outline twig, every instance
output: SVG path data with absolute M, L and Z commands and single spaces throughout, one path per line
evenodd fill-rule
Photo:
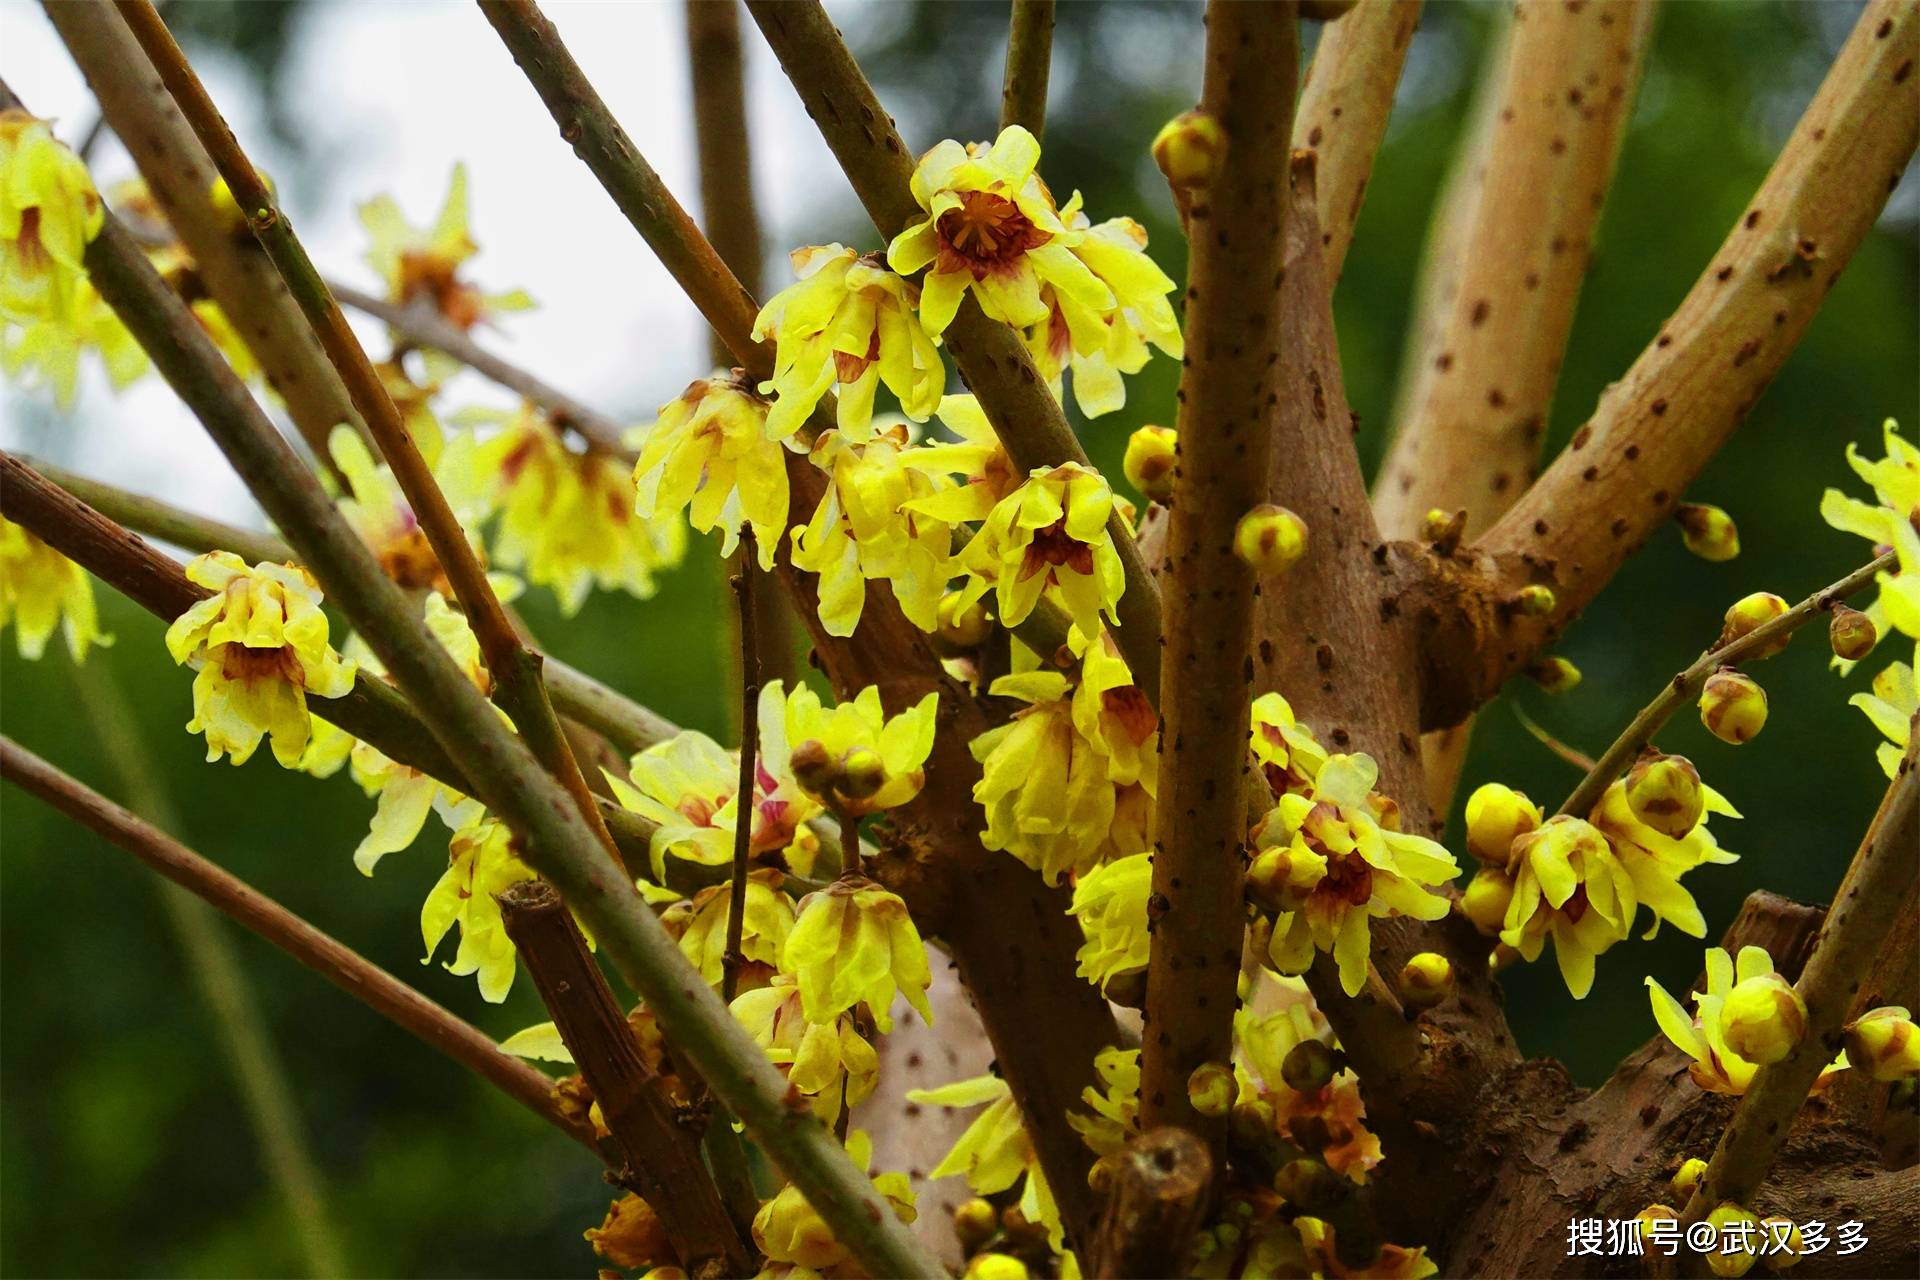
M 1088 1275 L 1105 1280 L 1150 1280 L 1183 1274 L 1189 1242 L 1206 1215 L 1215 1164 L 1205 1143 L 1183 1128 L 1167 1127 L 1150 1130 L 1133 1138 L 1114 1164 L 1114 1182 L 1104 1217 L 1088 1252 Z
M 1222 727 L 1243 723 L 1251 697 L 1256 570 L 1234 553 L 1236 524 L 1264 500 L 1276 403 L 1302 389 L 1283 384 L 1277 348 L 1294 336 L 1280 331 L 1281 225 L 1288 211 L 1288 157 L 1280 143 L 1290 135 L 1299 44 L 1294 6 L 1216 0 L 1208 6 L 1202 109 L 1220 125 L 1232 158 L 1191 202 L 1186 365 L 1179 393 L 1179 453 L 1167 553 L 1166 661 L 1161 672 L 1160 786 L 1152 889 L 1163 908 L 1152 931 L 1141 1067 L 1142 1127 L 1184 1126 L 1201 1135 L 1216 1166 L 1225 1147 L 1225 1116 L 1202 1116 L 1189 1101 L 1188 1076 L 1203 1065 L 1229 1063 L 1245 910 L 1242 886 L 1247 826 L 1238 798 L 1249 767 L 1245 741 Z
M 1762 1067 L 1736 1108 L 1682 1217 L 1687 1223 L 1698 1222 L 1722 1202 L 1749 1203 L 1789 1136 L 1793 1121 L 1818 1077 L 1843 1047 L 1843 1028 L 1859 984 L 1869 972 L 1899 910 L 1914 869 L 1914 850 L 1920 847 L 1920 770 L 1915 769 L 1920 732 L 1916 732 L 1866 835 L 1834 897 L 1827 918 L 1795 988 L 1807 1007 L 1806 1029 L 1797 1045 L 1781 1061 Z
M 1384 134 L 1407 50 L 1419 18 L 1423 0 L 1363 0 L 1338 20 L 1324 25 L 1302 88 L 1292 134 L 1292 147 L 1314 149 L 1319 157 L 1318 210 L 1328 285 L 1337 284 L 1353 235 L 1377 150 Z
M 130 854 L 304 964 L 432 1048 L 468 1068 L 589 1149 L 597 1149 L 591 1130 L 559 1111 L 548 1076 L 501 1051 L 491 1038 L 432 1002 L 369 961 L 129 811 L 101 796 L 11 740 L 0 736 L 0 775 Z
M 598 968 L 586 952 L 584 940 L 559 894 L 543 881 L 525 881 L 497 894 L 504 926 L 594 1098 L 625 1162 L 621 1175 L 653 1207 L 682 1265 L 691 1274 L 701 1274 L 703 1265 L 718 1261 L 727 1275 L 746 1275 L 754 1269 L 701 1158 L 695 1134 L 680 1124 L 660 1076 L 647 1064 L 631 1026 Z
M 736 993 L 740 968 L 744 962 L 742 945 L 751 835 L 755 808 L 760 672 L 756 646 L 755 597 L 751 576 L 755 567 L 752 556 L 754 535 L 750 525 L 743 524 L 740 532 L 742 552 L 739 571 L 730 582 L 737 600 L 741 672 L 741 739 L 732 870 L 723 960 L 722 997 L 730 1005 Z M 843 838 L 843 850 L 852 848 L 851 865 L 858 865 L 857 842 L 849 847 Z
M 1723 665 L 1737 665 L 1746 655 L 1763 648 L 1831 610 L 1834 604 L 1870 586 L 1879 574 L 1897 565 L 1897 554 L 1890 551 L 1794 605 L 1785 612 L 1729 644 L 1708 648 L 1692 665 L 1675 675 L 1612 743 L 1561 806 L 1560 813 L 1584 818 L 1589 815 L 1615 780 L 1624 773 L 1665 724 L 1685 704 L 1697 697 L 1709 678 Z
M 1043 135 L 1046 111 L 1055 11 L 1055 0 L 1012 0 L 1008 45 L 1003 82 L 1000 124 L 1002 129 L 1015 124 L 1024 127 L 1038 139 Z

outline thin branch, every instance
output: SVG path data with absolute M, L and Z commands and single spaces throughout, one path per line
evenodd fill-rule
M 1829 613 L 1835 604 L 1869 587 L 1881 573 L 1897 567 L 1897 553 L 1890 551 L 1810 596 L 1774 618 L 1729 644 L 1708 648 L 1694 663 L 1674 676 L 1607 749 L 1559 809 L 1559 813 L 1583 818 L 1592 812 L 1613 782 L 1630 768 L 1641 752 L 1679 709 L 1697 698 L 1708 679 L 1723 666 L 1736 665 L 1746 656 L 1784 638 L 1802 626 Z
M 1494 558 L 1506 593 L 1538 572 L 1549 576 L 1558 601 L 1553 615 L 1504 629 L 1481 628 L 1460 651 L 1437 651 L 1424 690 L 1423 721 L 1432 728 L 1449 724 L 1490 695 L 1592 600 L 1625 560 L 1672 512 L 1674 503 L 1735 430 L 1790 354 L 1840 273 L 1867 234 L 1920 137 L 1920 80 L 1907 69 L 1920 53 L 1920 8 L 1903 0 L 1871 0 L 1762 186 L 1707 269 L 1652 344 L 1605 394 L 1592 416 L 1535 486 L 1473 549 Z
M 1024 127 L 1037 138 L 1043 137 L 1055 18 L 1055 0 L 1012 0 L 1008 45 L 1003 82 L 1000 124 L 1002 129 L 1015 124 Z
M 1913 874 L 1915 849 L 1920 847 L 1920 769 L 1916 769 L 1916 751 L 1920 749 L 1918 725 L 1894 779 L 1834 899 L 1824 925 L 1795 988 L 1807 1007 L 1806 1029 L 1797 1045 L 1782 1060 L 1762 1068 L 1739 1102 L 1682 1217 L 1696 1223 L 1722 1202 L 1749 1203 L 1787 1139 L 1795 1118 L 1819 1075 L 1843 1048 L 1843 1026 L 1860 983 L 1870 971 L 1897 914 Z
M 1288 212 L 1288 155 L 1298 58 L 1298 21 L 1293 4 L 1215 0 L 1207 9 L 1202 110 L 1218 123 L 1232 157 L 1191 201 L 1186 362 L 1179 393 L 1179 447 L 1165 570 L 1167 659 L 1161 669 L 1160 783 L 1152 889 L 1164 909 L 1153 923 L 1139 1089 L 1142 1127 L 1182 1126 L 1201 1135 L 1217 1168 L 1225 1148 L 1225 1115 L 1204 1116 L 1192 1105 L 1187 1081 L 1196 1068 L 1229 1064 L 1245 911 L 1243 884 L 1247 822 L 1238 798 L 1249 769 L 1246 742 L 1223 728 L 1244 722 L 1252 695 L 1256 569 L 1235 554 L 1236 525 L 1264 501 L 1276 404 L 1303 389 L 1283 383 L 1278 349 L 1295 337 L 1281 330 L 1282 224 Z
M 744 962 L 742 947 L 751 837 L 757 781 L 758 713 L 761 678 L 756 641 L 753 545 L 754 535 L 750 525 L 742 525 L 740 537 L 743 554 L 739 560 L 740 570 L 730 581 L 737 600 L 741 677 L 740 721 L 741 741 L 732 868 L 723 960 L 722 999 L 731 1005 L 738 986 L 739 971 Z M 842 834 L 842 851 L 858 849 L 857 827 L 851 842 Z M 859 867 L 857 853 L 846 857 L 847 866 Z
M 645 1060 L 633 1030 L 596 964 L 560 895 L 542 881 L 527 881 L 511 886 L 498 895 L 504 926 L 580 1071 L 626 1164 L 619 1176 L 653 1206 L 679 1260 L 690 1274 L 702 1274 L 705 1265 L 718 1261 L 725 1275 L 746 1275 L 754 1268 L 704 1165 L 695 1133 L 679 1124 L 661 1078 Z
M 1363 0 L 1345 15 L 1324 25 L 1302 88 L 1292 133 L 1292 147 L 1314 149 L 1318 154 L 1318 209 L 1327 279 L 1331 287 L 1338 282 L 1355 229 L 1374 160 L 1386 127 L 1405 59 L 1422 7 L 1422 0 Z
M 0 736 L 0 775 L 130 854 L 316 972 L 432 1048 L 468 1068 L 589 1149 L 598 1150 L 591 1130 L 560 1111 L 555 1102 L 551 1080 L 533 1067 L 502 1052 L 491 1038 L 432 1002 L 369 961 L 129 811 L 101 796 L 11 740 Z

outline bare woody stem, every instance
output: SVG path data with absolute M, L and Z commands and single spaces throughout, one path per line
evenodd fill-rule
M 1293 149 L 1311 148 L 1319 154 L 1317 204 L 1328 284 L 1337 284 L 1353 235 L 1377 150 L 1384 134 L 1406 54 L 1421 12 L 1422 0 L 1363 0 L 1343 16 L 1324 26 L 1302 88 L 1292 134 Z
M 1838 603 L 1871 585 L 1881 572 L 1897 567 L 1896 553 L 1888 552 L 1793 606 L 1785 612 L 1729 644 L 1708 648 L 1697 660 L 1670 680 L 1659 695 L 1631 721 L 1621 735 L 1611 744 L 1562 805 L 1559 813 L 1585 818 L 1597 806 L 1611 784 L 1631 766 L 1642 751 L 1679 709 L 1698 696 L 1708 679 L 1723 666 L 1736 665 L 1748 655 L 1762 649 L 1830 611 Z
M 761 677 L 756 643 L 754 534 L 750 525 L 741 525 L 738 573 L 730 580 L 737 602 L 741 676 L 741 748 L 736 800 L 735 835 L 723 960 L 722 999 L 730 1005 L 737 990 L 739 971 L 744 962 L 742 946 L 751 837 L 755 807 L 758 742 L 758 707 Z M 858 866 L 857 837 L 850 853 L 843 834 L 842 848 L 849 865 Z
M 469 620 L 495 684 L 495 696 L 514 721 L 534 756 L 562 783 L 582 817 L 617 864 L 621 857 L 549 702 L 541 675 L 541 657 L 524 645 L 496 596 L 466 531 L 447 502 L 380 377 L 278 205 L 149 0 L 116 0 L 118 9 L 248 219 L 248 225 L 294 297 L 376 441 Z
M 1088 1251 L 1087 1274 L 1105 1280 L 1154 1280 L 1183 1273 L 1188 1245 L 1208 1212 L 1214 1165 L 1205 1143 L 1184 1128 L 1166 1127 L 1148 1130 L 1132 1139 L 1120 1155 L 1113 1174 L 1114 1183 L 1100 1227 Z
M 1226 154 L 1210 184 L 1191 193 L 1186 367 L 1180 384 L 1179 445 L 1167 553 L 1166 661 L 1161 670 L 1160 786 L 1152 889 L 1162 911 L 1153 925 L 1142 1045 L 1140 1099 L 1142 1127 L 1183 1126 L 1202 1136 L 1217 1169 L 1224 1149 L 1226 1117 L 1200 1115 L 1189 1099 L 1188 1077 L 1202 1065 L 1228 1065 L 1246 913 L 1242 890 L 1247 823 L 1240 797 L 1249 766 L 1246 741 L 1235 727 L 1246 723 L 1252 690 L 1256 573 L 1235 551 L 1236 524 L 1264 500 L 1275 404 L 1300 390 L 1280 383 L 1281 309 L 1278 304 L 1298 39 L 1295 5 L 1217 0 L 1208 6 L 1202 108 L 1224 132 Z
M 1686 1223 L 1698 1222 L 1722 1202 L 1749 1203 L 1787 1139 L 1795 1118 L 1819 1075 L 1843 1048 L 1843 1028 L 1860 985 L 1870 971 L 1901 907 L 1914 873 L 1914 850 L 1920 847 L 1920 769 L 1916 769 L 1916 751 L 1920 749 L 1920 725 L 1916 725 L 1895 777 L 1834 898 L 1814 948 L 1795 987 L 1807 1008 L 1807 1026 L 1799 1043 L 1781 1061 L 1762 1067 L 1734 1112 L 1683 1215 Z
M 1045 122 L 1055 11 L 1055 0 L 1012 0 L 1008 46 L 1003 82 L 1000 124 L 1002 129 L 1014 125 L 1022 126 L 1037 138 L 1042 136 Z
M 879 232 L 890 238 L 926 216 L 909 189 L 914 160 L 823 8 L 814 0 L 748 0 L 748 8 Z M 970 390 L 974 393 L 1014 464 L 1023 471 L 1069 463 L 1091 466 L 1059 404 L 1035 369 L 1021 337 L 1011 327 L 987 317 L 969 293 L 943 336 Z M 1126 588 L 1118 607 L 1120 626 L 1113 632 L 1139 686 L 1152 692 L 1160 688 L 1160 594 L 1123 518 L 1116 512 L 1109 526 L 1126 572 Z
M 556 1106 L 549 1077 L 501 1051 L 492 1039 L 404 984 L 379 967 L 129 811 L 98 794 L 6 737 L 0 737 L 0 775 L 130 854 L 283 951 L 429 1046 L 469 1069 L 589 1149 L 598 1149 L 591 1131 L 563 1114 Z
M 633 1031 L 558 893 L 542 881 L 515 884 L 498 895 L 504 926 L 594 1098 L 625 1164 L 620 1176 L 653 1207 L 681 1263 L 691 1275 L 717 1260 L 727 1275 L 744 1275 L 752 1270 L 746 1250 L 703 1163 L 696 1134 L 679 1123 L 660 1076 L 646 1061 Z

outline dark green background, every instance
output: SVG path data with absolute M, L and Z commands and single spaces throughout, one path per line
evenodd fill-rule
M 143 871 L 10 790 L 2 792 L 4 1021 L 0 1023 L 0 1270 L 12 1274 L 285 1274 L 300 1266 L 282 1209 L 265 1181 L 205 1015 Z M 1840 452 L 1849 439 L 1876 445 L 1881 418 L 1916 422 L 1916 251 L 1910 181 L 1734 443 L 1688 496 L 1725 505 L 1738 518 L 1746 551 L 1731 564 L 1706 565 L 1663 534 L 1633 561 L 1572 633 L 1564 650 L 1587 674 L 1582 689 L 1559 700 L 1518 685 L 1482 717 L 1467 785 L 1495 777 L 1556 803 L 1576 776 L 1519 728 L 1516 707 L 1591 752 L 1714 634 L 1726 603 L 1756 588 L 1797 598 L 1859 563 L 1864 547 L 1818 522 L 1821 487 L 1851 481 Z M 286 1061 L 353 1268 L 364 1274 L 585 1274 L 594 1264 L 578 1237 L 607 1200 L 596 1169 L 564 1140 L 250 936 L 237 942 Z M 1854 5 L 1675 3 L 1665 7 L 1561 381 L 1548 447 L 1556 449 L 1674 307 L 1739 214 L 1858 9 Z M 138 735 L 153 748 L 191 844 L 480 1025 L 499 1033 L 540 1016 L 523 982 L 504 1011 L 482 1006 L 471 982 L 419 967 L 418 905 L 441 865 L 432 843 L 389 859 L 370 884 L 348 862 L 371 807 L 344 777 L 323 785 L 256 761 L 241 772 L 204 764 L 185 733 L 189 678 L 166 661 L 156 621 L 102 595 L 119 646 L 101 657 L 138 699 Z M 1870 726 L 1844 703 L 1853 687 L 1828 673 L 1819 637 L 1809 636 L 1758 671 L 1773 705 L 1766 734 L 1743 750 L 1715 743 L 1686 715 L 1662 744 L 1690 755 L 1747 816 L 1715 827 L 1745 861 L 1689 878 L 1715 933 L 1755 886 L 1816 900 L 1830 892 L 1880 790 Z M 1348 381 L 1369 467 L 1380 455 L 1424 227 L 1464 111 L 1492 15 L 1481 5 L 1430 3 L 1336 301 Z M 1178 279 L 1182 245 L 1145 147 L 1160 122 L 1191 103 L 1198 77 L 1198 10 L 1188 5 L 1062 5 L 1044 174 L 1058 192 L 1081 187 L 1096 218 L 1129 211 L 1150 225 L 1156 256 Z M 556 650 L 683 722 L 719 731 L 728 700 L 716 623 L 721 589 L 708 546 L 650 603 L 600 595 L 568 625 L 534 592 L 526 612 Z M 1004 5 L 929 3 L 849 15 L 850 34 L 916 147 L 942 136 L 989 137 L 996 111 Z M 1569 1001 L 1550 961 L 1513 973 L 1506 986 L 1518 1037 L 1592 1082 L 1652 1032 L 1641 977 L 1683 985 L 1699 966 L 1699 945 L 1668 930 L 1654 943 L 1626 942 L 1603 959 L 1591 998 Z M 64 651 L 33 667 L 0 654 L 4 730 L 109 793 L 117 789 L 76 702 Z M 209 42 L 240 50 L 265 77 L 301 29 L 294 6 L 193 3 L 169 11 Z M 1159 359 L 1130 387 L 1130 407 L 1085 432 L 1094 459 L 1111 469 L 1133 424 L 1170 420 L 1174 365 Z M 850 197 L 825 218 L 779 228 L 780 243 L 873 240 Z M 1142 82 L 1171 56 L 1175 79 Z

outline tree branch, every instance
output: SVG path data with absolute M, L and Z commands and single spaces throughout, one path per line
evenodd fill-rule
M 1210 184 L 1191 192 L 1187 354 L 1179 395 L 1179 439 L 1166 564 L 1166 661 L 1161 670 L 1160 782 L 1152 891 L 1165 908 L 1153 925 L 1142 1045 L 1140 1099 L 1142 1127 L 1183 1126 L 1204 1138 L 1212 1165 L 1221 1166 L 1227 1117 L 1201 1115 L 1189 1099 L 1188 1077 L 1205 1064 L 1228 1065 L 1246 911 L 1243 893 L 1247 820 L 1239 799 L 1249 767 L 1246 742 L 1237 731 L 1250 705 L 1256 570 L 1235 553 L 1236 525 L 1263 501 L 1277 401 L 1301 391 L 1286 381 L 1279 351 L 1296 337 L 1281 327 L 1282 227 L 1287 211 L 1287 160 L 1298 59 L 1298 16 L 1294 4 L 1219 0 L 1208 7 L 1202 109 L 1225 134 L 1226 154 Z
M 1008 45 L 1003 82 L 1000 124 L 1002 129 L 1015 124 L 1024 127 L 1038 139 L 1043 135 L 1045 120 L 1055 13 L 1055 0 L 1012 0 Z
M 134 814 L 103 797 L 6 737 L 0 737 L 0 775 L 133 856 L 316 972 L 421 1041 L 469 1069 L 589 1149 L 597 1149 L 592 1131 L 557 1109 L 549 1077 L 501 1051 L 491 1038 L 400 982 L 369 961 Z
M 745 960 L 742 948 L 755 788 L 758 747 L 758 708 L 761 680 L 756 642 L 755 593 L 752 577 L 755 566 L 751 555 L 755 536 L 750 525 L 743 525 L 740 534 L 743 553 L 731 585 L 737 601 L 741 678 L 740 718 L 741 742 L 736 800 L 737 812 L 723 963 L 722 998 L 730 1005 L 737 989 L 739 971 Z M 842 847 L 853 860 L 848 865 L 857 865 L 857 847 L 849 849 L 843 836 Z
M 1213 1180 L 1214 1164 L 1205 1143 L 1184 1128 L 1164 1127 L 1147 1131 L 1131 1139 L 1115 1166 L 1113 1189 L 1098 1234 L 1090 1247 L 1087 1274 L 1105 1280 L 1150 1280 L 1183 1274 L 1187 1248 L 1208 1210 L 1208 1192 Z

